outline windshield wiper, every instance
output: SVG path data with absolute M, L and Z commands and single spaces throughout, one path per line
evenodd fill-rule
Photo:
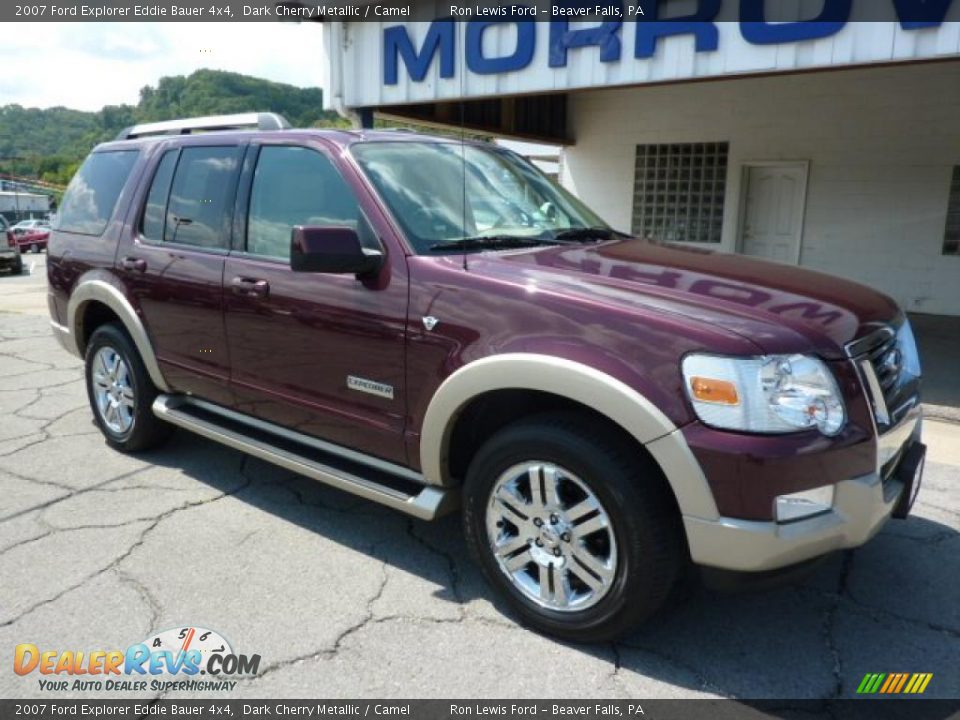
M 532 247 L 545 244 L 554 244 L 552 239 L 548 239 L 532 236 L 504 235 L 482 236 L 468 237 L 450 241 L 435 243 L 428 248 L 432 251 L 445 250 L 471 250 L 494 249 L 508 249 Z
M 624 234 L 605 227 L 576 227 L 560 230 L 554 233 L 552 237 L 556 240 L 568 240 L 572 241 L 581 240 L 589 240 L 600 241 L 607 240 L 617 237 L 629 237 Z

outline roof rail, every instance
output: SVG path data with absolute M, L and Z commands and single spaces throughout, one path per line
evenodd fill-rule
M 239 130 L 244 129 L 274 130 L 287 129 L 292 126 L 283 116 L 276 113 L 241 113 L 239 114 L 199 117 L 141 124 L 126 128 L 119 133 L 115 140 L 123 140 L 156 135 L 190 134 L 197 131 Z

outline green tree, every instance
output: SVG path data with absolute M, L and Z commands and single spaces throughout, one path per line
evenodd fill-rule
M 141 89 L 137 105 L 109 105 L 96 112 L 85 112 L 62 107 L 44 109 L 23 107 L 15 104 L 0 106 L 0 171 L 66 184 L 83 159 L 96 144 L 114 138 L 124 128 L 139 122 L 150 122 L 197 116 L 259 111 L 279 112 L 297 127 L 344 127 L 350 124 L 335 113 L 324 111 L 322 90 L 312 88 L 305 89 L 230 72 L 203 69 L 186 76 L 162 77 L 155 87 L 146 86 Z

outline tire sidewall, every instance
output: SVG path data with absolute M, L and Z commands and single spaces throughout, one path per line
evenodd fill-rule
M 88 397 L 96 423 L 111 446 L 123 449 L 135 437 L 141 423 L 140 417 L 144 410 L 143 405 L 146 399 L 147 390 L 145 386 L 143 366 L 136 351 L 124 332 L 113 324 L 102 326 L 95 331 L 88 345 L 85 356 L 85 381 Z M 98 350 L 108 347 L 119 354 L 127 366 L 130 379 L 134 392 L 134 404 L 133 421 L 130 428 L 124 433 L 116 433 L 107 426 L 97 406 L 93 384 L 92 366 Z
M 612 459 L 597 452 L 582 452 L 590 447 L 582 439 L 552 428 L 539 428 L 534 425 L 525 425 L 499 434 L 480 450 L 470 468 L 465 486 L 464 501 L 464 523 L 468 544 L 488 580 L 503 591 L 514 609 L 530 624 L 542 630 L 576 640 L 599 639 L 608 634 L 621 634 L 616 630 L 603 630 L 618 625 L 617 617 L 623 615 L 643 574 L 642 549 L 649 542 L 642 517 L 627 512 L 627 508 L 641 512 L 642 507 L 627 483 L 632 479 L 618 478 L 622 471 Z M 491 491 L 500 475 L 512 465 L 529 461 L 551 462 L 575 474 L 597 497 L 609 517 L 617 545 L 618 561 L 614 584 L 597 604 L 581 611 L 562 612 L 538 606 L 526 597 L 504 574 L 491 550 L 486 524 L 486 509 Z

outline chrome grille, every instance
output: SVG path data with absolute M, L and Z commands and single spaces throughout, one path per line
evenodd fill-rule
M 876 331 L 849 344 L 846 349 L 849 356 L 855 359 L 860 369 L 866 390 L 873 407 L 875 420 L 881 433 L 894 426 L 919 402 L 919 378 L 905 371 L 905 356 L 900 335 L 894 327 L 884 326 Z
M 868 356 L 886 401 L 892 400 L 891 392 L 895 387 L 899 379 L 902 366 L 902 353 L 898 346 L 897 338 L 894 336 L 869 352 Z

